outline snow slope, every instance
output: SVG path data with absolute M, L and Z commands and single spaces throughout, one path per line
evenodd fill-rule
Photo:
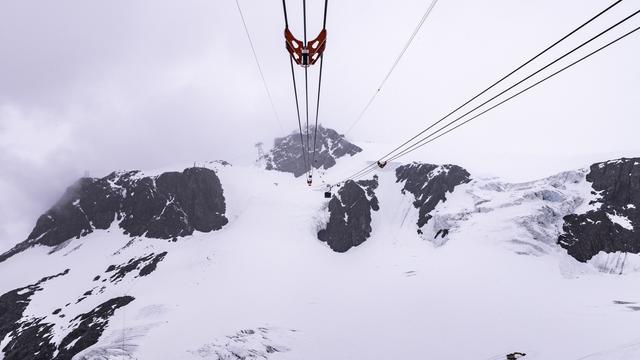
M 49 255 L 50 248 L 34 247 L 0 264 L 0 294 L 70 269 L 70 274 L 48 281 L 27 306 L 26 314 L 54 323 L 54 341 L 59 341 L 70 327 L 69 320 L 112 298 L 127 295 L 136 299 L 115 311 L 98 343 L 77 355 L 75 359 L 344 359 L 497 359 L 514 350 L 528 353 L 526 359 L 640 359 L 640 274 L 596 256 L 589 264 L 577 262 L 555 243 L 565 214 L 584 211 L 591 196 L 582 170 L 523 184 L 509 184 L 493 179 L 477 179 L 458 187 L 437 209 L 421 235 L 416 232 L 418 212 L 411 193 L 402 194 L 391 165 L 379 174 L 378 197 L 381 209 L 372 214 L 372 237 L 345 253 L 335 253 L 315 237 L 327 214 L 321 186 L 313 191 L 293 175 L 249 167 L 228 166 L 217 169 L 226 197 L 228 225 L 216 232 L 200 233 L 174 241 L 128 237 L 116 229 L 102 230 L 69 242 L 67 246 Z M 164 252 L 168 254 L 147 277 L 130 271 L 120 282 L 103 285 L 93 278 L 110 276 L 105 271 L 110 265 L 127 263 L 130 259 Z M 358 155 L 338 165 L 333 177 L 364 162 Z M 436 231 L 445 225 L 450 231 L 446 238 L 433 239 Z M 84 293 L 95 288 L 93 294 L 76 303 Z

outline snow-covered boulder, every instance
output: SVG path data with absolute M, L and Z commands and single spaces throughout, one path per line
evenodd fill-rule
M 571 256 L 582 262 L 586 262 L 600 252 L 609 253 L 640 253 L 640 233 L 634 230 L 640 226 L 640 158 L 622 159 L 593 164 L 590 168 L 590 172 L 586 175 L 586 180 L 591 183 L 592 193 L 596 198 L 589 204 L 593 207 L 584 214 L 572 214 L 564 217 L 563 233 L 559 237 L 558 242 Z
M 316 141 L 316 150 L 315 159 L 309 159 L 315 169 L 328 169 L 332 167 L 336 164 L 336 160 L 347 155 L 352 156 L 362 151 L 359 147 L 349 142 L 341 135 L 332 129 L 326 128 L 319 125 L 317 135 L 314 133 L 314 129 L 310 129 L 309 137 L 310 149 L 311 154 L 313 150 L 313 140 L 315 135 Z M 275 170 L 285 172 L 293 173 L 296 178 L 306 173 L 305 160 L 303 157 L 300 135 L 297 131 L 285 137 L 275 139 L 273 148 L 263 156 L 267 170 Z M 302 140 L 307 144 L 307 137 L 305 133 Z
M 28 238 L 0 257 L 0 262 L 34 245 L 42 245 L 52 247 L 58 246 L 73 238 L 79 238 L 99 229 L 109 229 L 115 220 L 126 235 L 133 236 L 145 236 L 151 238 L 170 239 L 190 235 L 195 231 L 208 232 L 221 229 L 228 221 L 225 216 L 226 206 L 221 183 L 215 172 L 206 168 L 189 168 L 181 172 L 167 172 L 154 177 L 144 176 L 139 171 L 115 172 L 103 178 L 82 178 L 70 187 L 56 204 L 38 219 L 34 228 Z

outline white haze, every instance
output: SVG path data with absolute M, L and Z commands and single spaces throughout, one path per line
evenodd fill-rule
M 219 158 L 247 164 L 255 157 L 253 144 L 284 134 L 275 120 L 263 88 L 233 0 L 142 1 L 4 0 L 0 6 L 0 251 L 25 238 L 38 215 L 47 209 L 73 180 L 87 173 L 98 177 L 116 169 L 153 168 Z M 638 120 L 640 35 L 636 34 L 584 63 L 404 159 L 461 164 L 480 176 L 494 175 L 513 180 L 528 180 L 609 158 L 640 155 L 636 139 L 640 129 Z M 444 114 L 608 5 L 611 1 L 575 0 L 508 1 L 441 0 L 363 120 L 347 136 L 356 141 L 377 143 L 376 148 L 392 148 Z M 345 132 L 379 84 L 430 1 L 341 0 L 329 2 L 328 32 L 320 123 Z M 285 132 L 297 128 L 288 63 L 282 38 L 283 20 L 280 1 L 240 0 Z M 626 1 L 537 64 L 541 64 L 637 9 L 638 1 Z M 322 0 L 309 0 L 309 31 L 312 37 L 320 28 Z M 296 34 L 301 34 L 301 2 L 289 1 L 291 26 Z M 640 17 L 598 42 L 598 44 L 640 24 Z

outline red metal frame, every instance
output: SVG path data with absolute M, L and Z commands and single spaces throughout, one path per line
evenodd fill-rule
M 303 42 L 295 38 L 288 28 L 286 28 L 284 34 L 285 36 L 286 48 L 293 60 L 300 66 L 307 67 L 316 63 L 324 51 L 326 46 L 326 36 L 327 34 L 326 29 L 323 29 L 316 38 L 308 42 L 306 48 Z

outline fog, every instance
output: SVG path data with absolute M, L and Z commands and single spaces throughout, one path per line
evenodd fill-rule
M 47 210 L 72 181 L 83 175 L 102 176 L 115 169 L 150 169 L 205 160 L 224 159 L 236 164 L 249 164 L 255 157 L 254 142 L 271 140 L 297 129 L 289 65 L 282 35 L 284 23 L 280 1 L 240 0 L 280 120 L 275 117 L 259 76 L 234 0 L 204 0 L 167 1 L 5 0 L 0 3 L 0 243 L 0 251 L 26 238 L 38 215 Z M 498 176 L 518 182 L 612 158 L 640 155 L 637 141 L 640 92 L 640 33 L 633 36 L 404 159 L 456 163 L 482 176 Z M 611 3 L 599 0 L 531 1 L 497 0 L 441 0 L 363 119 L 346 135 L 352 141 L 380 143 L 391 149 L 502 76 Z M 399 53 L 430 1 L 341 0 L 329 2 L 328 29 L 320 118 L 322 124 L 344 133 L 357 117 Z M 635 10 L 638 1 L 626 1 L 532 66 L 544 64 Z M 308 0 L 309 32 L 312 38 L 321 28 L 323 1 Z M 301 37 L 302 12 L 301 1 L 288 1 L 292 32 Z M 599 46 L 640 24 L 640 15 L 596 42 Z M 317 67 L 309 73 L 315 85 Z

